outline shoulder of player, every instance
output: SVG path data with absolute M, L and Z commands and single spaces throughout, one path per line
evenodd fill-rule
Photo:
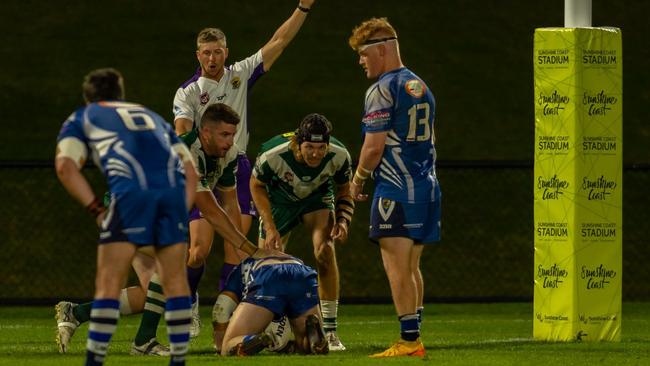
M 350 159 L 350 155 L 347 149 L 341 141 L 332 136 L 330 138 L 329 152 L 335 154 L 332 158 L 332 162 L 336 164 L 341 164 L 345 161 Z
M 286 134 L 277 135 L 268 140 L 261 145 L 260 151 L 259 155 L 267 155 L 267 156 L 271 155 L 278 154 L 284 151 L 289 146 L 291 136 L 293 136 L 293 132 L 285 133 Z
M 181 135 L 179 137 L 187 146 L 191 148 L 195 147 L 200 148 L 200 141 L 198 138 L 198 130 L 196 129 L 192 129 L 192 130 Z

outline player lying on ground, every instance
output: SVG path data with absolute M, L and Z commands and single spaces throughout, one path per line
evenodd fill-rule
M 275 319 L 288 318 L 295 338 L 295 352 L 307 354 L 323 354 L 329 352 L 328 343 L 322 328 L 319 309 L 317 274 L 313 269 L 307 266 L 299 259 L 274 250 L 260 249 L 256 254 L 242 262 L 229 278 L 227 288 L 218 298 L 213 314 L 216 322 L 215 333 L 215 346 L 221 349 L 221 354 L 243 356 L 256 354 L 265 348 L 282 349 L 283 341 L 266 331 Z M 222 328 L 226 325 L 225 334 Z
M 240 243 L 234 246 L 248 254 L 256 251 L 257 247 L 247 240 L 231 220 L 237 220 L 238 215 L 234 173 L 237 153 L 233 151 L 233 139 L 239 119 L 238 115 L 225 104 L 218 103 L 210 106 L 203 115 L 200 129 L 181 137 L 188 146 L 193 159 L 197 164 L 199 175 L 195 198 L 195 204 L 203 218 L 213 226 L 211 227 L 230 243 Z M 155 341 L 156 329 L 165 305 L 165 298 L 162 294 L 162 289 L 152 281 L 149 285 L 146 303 L 141 302 L 132 306 L 137 309 L 144 309 L 143 321 L 139 332 L 154 336 L 143 345 L 133 344 L 132 354 L 146 354 L 165 355 L 165 349 Z M 71 337 L 77 327 L 86 316 L 76 317 L 81 313 L 73 303 L 61 304 L 57 308 L 58 333 L 57 338 L 61 349 L 66 350 Z M 225 207 L 236 207 L 227 213 L 217 201 L 212 192 L 215 186 L 222 190 L 221 201 Z

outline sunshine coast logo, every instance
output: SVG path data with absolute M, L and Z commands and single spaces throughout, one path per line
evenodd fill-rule
M 569 181 L 563 180 L 558 178 L 557 175 L 554 175 L 550 178 L 538 177 L 537 189 L 542 191 L 542 200 L 559 200 L 565 192 L 564 192 L 570 185 Z
M 602 91 L 591 93 L 585 92 L 583 95 L 582 104 L 587 108 L 587 112 L 589 116 L 605 116 L 611 110 L 614 105 L 618 103 L 618 97 L 606 94 L 604 90 L 600 90 Z
M 557 90 L 553 90 L 551 94 L 540 93 L 537 99 L 537 104 L 541 107 L 543 116 L 555 116 L 559 115 L 564 110 L 566 105 L 571 101 L 570 97 L 565 95 L 560 94 Z
M 541 265 L 538 266 L 537 271 L 537 276 L 542 282 L 542 288 L 559 288 L 564 281 L 562 280 L 568 276 L 568 272 L 566 269 L 562 268 L 556 263 L 555 263 L 549 267 L 545 267 Z
M 617 183 L 613 180 L 608 180 L 603 174 L 599 177 L 594 179 L 587 177 L 583 177 L 581 188 L 586 194 L 588 200 L 598 200 L 603 201 L 607 199 L 613 192 L 617 187 Z
M 587 266 L 582 266 L 580 275 L 581 279 L 586 280 L 586 289 L 590 290 L 599 289 L 604 289 L 611 283 L 611 279 L 615 278 L 617 276 L 617 272 L 612 269 L 608 269 L 604 264 L 600 264 L 596 267 L 590 268 Z
M 423 96 L 426 90 L 426 88 L 424 84 L 420 81 L 416 79 L 412 79 L 414 80 L 410 80 L 405 83 L 405 88 L 407 93 L 417 98 L 419 98 Z

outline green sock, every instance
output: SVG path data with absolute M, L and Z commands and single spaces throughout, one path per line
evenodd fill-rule
M 158 275 L 154 274 L 151 279 L 148 288 L 146 301 L 141 321 L 135 340 L 136 346 L 141 346 L 151 339 L 156 337 L 157 328 L 162 314 L 163 314 L 165 307 L 165 299 Z
M 89 321 L 93 302 L 89 302 L 80 304 L 73 308 L 73 314 L 79 323 L 83 323 Z

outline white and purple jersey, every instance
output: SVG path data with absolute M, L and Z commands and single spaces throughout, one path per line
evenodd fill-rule
M 209 104 L 223 103 L 234 109 L 240 115 L 240 122 L 237 127 L 234 143 L 242 154 L 246 152 L 249 139 L 249 132 L 247 102 L 249 90 L 260 76 L 264 74 L 262 53 L 260 49 L 255 54 L 224 69 L 224 74 L 219 82 L 201 76 L 200 68 L 195 75 L 178 89 L 175 96 L 173 110 L 175 119 L 184 118 L 193 121 L 194 127 L 199 127 L 201 117 Z
M 434 201 L 437 182 L 435 171 L 435 161 L 436 157 L 434 127 L 435 101 L 432 94 L 424 82 L 407 68 L 403 67 L 383 74 L 366 92 L 364 113 L 362 127 L 364 138 L 366 133 L 387 132 L 385 148 L 380 162 L 373 172 L 375 183 L 374 196 L 386 198 L 399 202 L 418 203 Z
M 90 104 L 77 110 L 65 121 L 57 138 L 58 148 L 66 151 L 61 154 L 72 158 L 78 166 L 82 165 L 89 153 L 106 178 L 111 193 L 144 191 L 180 187 L 184 186 L 185 178 L 179 155 L 172 146 L 182 143 L 165 120 L 157 114 L 138 104 L 116 101 L 104 101 Z

